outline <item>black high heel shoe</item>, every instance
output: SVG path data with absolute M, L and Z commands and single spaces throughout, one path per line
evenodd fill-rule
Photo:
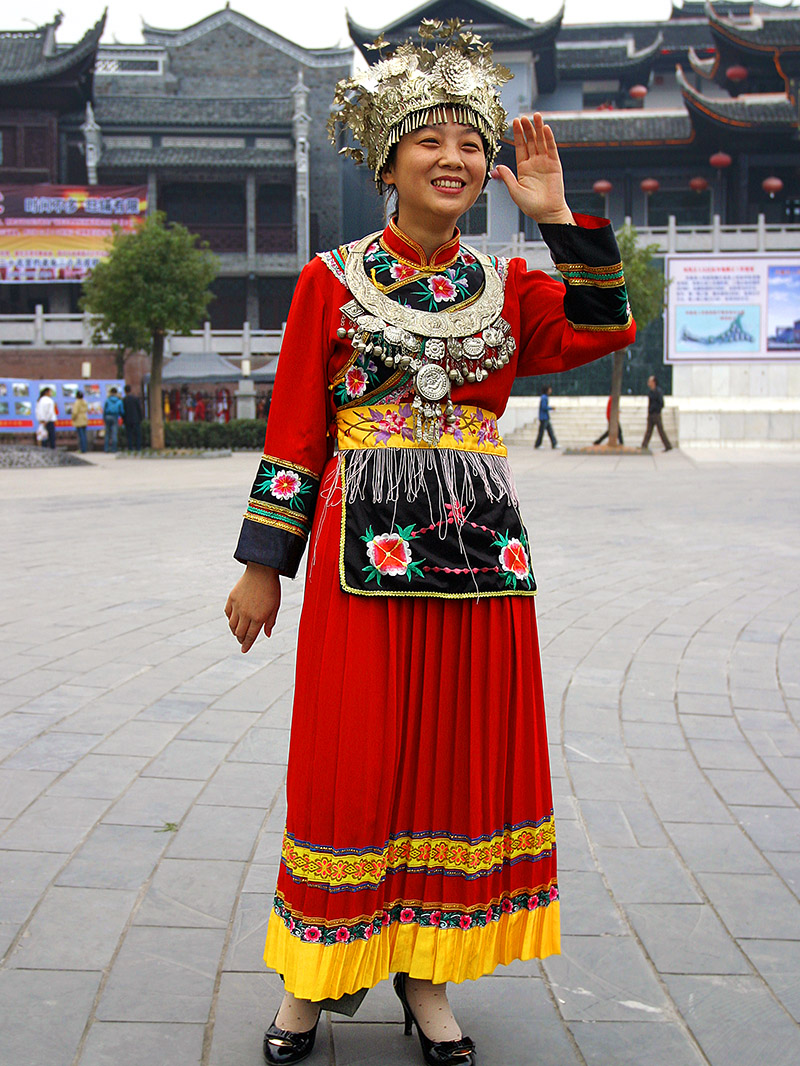
M 263 1051 L 264 1059 L 272 1066 L 286 1066 L 301 1061 L 311 1054 L 314 1047 L 317 1029 L 321 1013 L 312 1029 L 305 1032 L 298 1033 L 278 1028 L 274 1021 L 265 1033 L 263 1043 Z
M 406 973 L 396 973 L 393 982 L 394 989 L 403 1007 L 405 1026 L 404 1032 L 407 1037 L 412 1033 L 412 1023 L 416 1028 L 425 1062 L 432 1066 L 476 1066 L 475 1043 L 468 1037 L 463 1037 L 458 1040 L 444 1041 L 432 1041 L 426 1036 L 411 1009 L 406 996 L 405 987 Z

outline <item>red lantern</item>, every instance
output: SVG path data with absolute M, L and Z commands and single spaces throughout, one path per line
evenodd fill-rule
M 628 94 L 632 99 L 641 100 L 645 98 L 648 93 L 646 85 L 638 84 L 631 87 Z
M 736 83 L 740 83 L 746 80 L 749 74 L 748 69 L 741 65 L 738 64 L 728 67 L 725 73 L 727 79 L 732 82 Z
M 653 178 L 648 178 L 641 181 L 640 188 L 648 195 L 659 190 L 660 184 L 658 180 Z
M 690 178 L 689 186 L 694 192 L 700 193 L 706 190 L 709 185 L 708 180 L 701 176 Z
M 605 179 L 599 179 L 593 183 L 593 190 L 596 194 L 604 196 L 608 195 L 612 190 L 613 186 L 611 182 Z
M 723 151 L 718 151 L 709 158 L 710 165 L 719 170 L 729 167 L 732 163 L 732 157 Z
M 775 176 L 769 176 L 762 183 L 762 189 L 769 195 L 771 199 L 774 199 L 775 194 L 780 192 L 783 188 L 783 181 L 779 178 Z

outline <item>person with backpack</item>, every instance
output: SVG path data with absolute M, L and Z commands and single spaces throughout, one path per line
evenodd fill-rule
M 104 452 L 109 453 L 116 453 L 118 444 L 118 429 L 120 417 L 125 413 L 122 401 L 118 394 L 117 388 L 112 386 L 109 390 L 104 406 L 103 411 L 105 430 Z

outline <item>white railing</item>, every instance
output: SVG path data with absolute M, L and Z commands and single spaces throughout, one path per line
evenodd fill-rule
M 800 225 L 778 224 L 767 224 L 764 215 L 759 215 L 756 224 L 738 226 L 722 225 L 719 215 L 715 215 L 709 226 L 679 226 L 675 216 L 670 216 L 666 227 L 636 227 L 641 243 L 656 244 L 660 252 L 665 254 L 688 253 L 724 254 L 729 253 L 781 253 L 789 251 L 800 251 Z M 485 253 L 493 255 L 525 258 L 532 267 L 550 266 L 549 252 L 543 242 L 526 240 L 524 234 L 518 233 L 505 240 L 489 240 L 486 235 L 465 236 L 464 240 Z
M 37 305 L 34 314 L 18 315 L 0 315 L 0 346 L 42 348 L 92 348 L 93 320 L 90 314 L 44 313 L 42 305 Z M 165 355 L 176 355 L 183 352 L 195 352 L 212 351 L 227 356 L 247 358 L 251 355 L 275 354 L 279 353 L 282 330 L 251 330 L 247 322 L 238 330 L 213 330 L 207 321 L 202 329 L 193 331 L 188 335 L 169 335 L 165 347 Z

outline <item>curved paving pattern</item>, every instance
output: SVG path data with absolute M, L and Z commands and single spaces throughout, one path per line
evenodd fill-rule
M 534 541 L 562 874 L 564 953 L 542 964 L 515 964 L 485 981 L 454 989 L 453 1000 L 480 1045 L 482 1066 L 754 1066 L 796 1066 L 800 1053 L 800 564 L 796 455 L 660 456 L 612 460 L 516 450 L 514 462 Z M 277 980 L 262 971 L 260 954 L 279 848 L 299 587 L 286 589 L 280 634 L 244 658 L 231 647 L 219 609 L 238 565 L 229 560 L 252 458 L 150 464 L 100 458 L 95 468 L 0 472 L 0 530 L 17 566 L 3 574 L 0 673 L 0 990 L 4 1005 L 0 1062 L 15 1066 L 160 1066 L 164 1063 L 241 1066 L 260 1062 L 260 1035 L 279 995 Z M 392 993 L 383 986 L 371 993 L 355 1021 L 325 1021 L 312 1063 L 417 1063 L 419 1047 L 403 1039 Z

